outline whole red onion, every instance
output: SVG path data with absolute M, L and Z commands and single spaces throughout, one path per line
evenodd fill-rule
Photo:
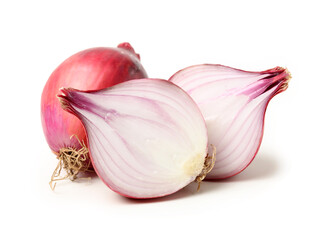
M 61 64 L 57 68 L 51 75 L 46 84 L 43 90 L 41 100 L 41 116 L 44 133 L 49 146 L 53 152 L 57 155 L 58 159 L 62 157 L 62 148 L 67 155 L 66 150 L 71 150 L 69 154 L 75 154 L 75 151 L 83 148 L 81 142 L 85 143 L 87 141 L 84 128 L 78 118 L 71 114 L 63 111 L 56 96 L 58 94 L 61 87 L 70 87 L 82 90 L 97 90 L 109 87 L 114 85 L 131 79 L 146 78 L 147 74 L 140 62 L 140 57 L 134 50 L 129 43 L 122 43 L 116 48 L 106 48 L 104 47 L 88 49 L 75 54 L 67 59 Z M 76 154 L 73 158 L 81 157 L 88 162 L 88 155 L 79 156 Z M 60 173 L 61 167 L 68 168 L 65 162 L 65 166 L 60 166 Z M 71 138 L 74 134 L 78 138 Z

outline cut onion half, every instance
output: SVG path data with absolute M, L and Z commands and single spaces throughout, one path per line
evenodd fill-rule
M 261 143 L 263 135 L 264 118 L 267 106 L 270 100 L 277 94 L 287 89 L 290 75 L 286 69 L 279 67 L 260 72 L 251 72 L 220 65 L 203 64 L 189 67 L 175 73 L 169 80 L 182 88 L 192 97 L 199 107 L 205 119 L 208 130 L 209 144 L 213 144 L 217 150 L 215 166 L 211 172 L 207 174 L 206 179 L 224 179 L 236 175 L 245 169 L 251 162 L 257 153 Z
M 88 146 L 93 165 L 100 178 L 113 190 L 124 196 L 134 198 L 153 198 L 168 195 L 177 191 L 196 179 L 201 174 L 206 162 L 207 148 L 207 131 L 204 119 L 197 105 L 187 93 L 173 83 L 164 80 L 154 79 L 140 79 L 128 81 L 100 91 L 80 91 L 72 89 L 61 89 L 63 94 L 58 96 L 63 108 L 77 116 L 84 125 L 88 139 Z

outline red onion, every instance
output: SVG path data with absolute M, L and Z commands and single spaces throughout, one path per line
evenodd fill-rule
M 59 159 L 69 174 L 74 176 L 82 168 L 82 164 L 79 160 L 89 163 L 87 154 L 81 143 L 86 142 L 85 132 L 80 121 L 73 115 L 62 110 L 59 102 L 56 97 L 61 87 L 71 87 L 83 90 L 96 90 L 105 88 L 127 80 L 148 77 L 140 61 L 140 57 L 134 50 L 129 43 L 122 43 L 116 48 L 93 48 L 82 51 L 70 57 L 66 60 L 52 73 L 43 90 L 41 101 L 41 116 L 44 133 L 49 146 Z M 64 158 L 77 160 L 79 162 L 66 162 Z M 55 174 L 61 170 L 62 165 L 59 165 Z M 71 138 L 74 134 L 78 137 Z M 77 169 L 73 168 L 75 163 Z M 70 158 L 71 154 L 73 158 Z
M 287 88 L 290 75 L 286 69 L 279 67 L 265 71 L 259 72 L 252 72 L 244 71 L 220 65 L 198 65 L 186 68 L 178 72 L 171 77 L 170 81 L 176 84 L 189 93 L 198 105 L 201 110 L 206 122 L 208 130 L 209 143 L 214 145 L 217 149 L 216 162 L 213 170 L 205 176 L 208 179 L 223 179 L 237 174 L 244 170 L 251 162 L 254 158 L 260 146 L 263 135 L 264 118 L 267 106 L 270 100 L 277 94 L 283 91 Z
M 213 165 L 213 158 L 206 158 L 207 148 L 207 133 L 205 123 L 201 113 L 197 106 L 187 93 L 177 86 L 165 80 L 151 79 L 140 79 L 125 82 L 104 90 L 96 91 L 80 91 L 72 89 L 62 89 L 63 95 L 59 95 L 62 107 L 67 111 L 73 113 L 83 122 L 88 138 L 88 145 L 92 162 L 97 173 L 104 183 L 112 189 L 122 195 L 133 198 L 153 198 L 167 195 L 177 191 L 195 180 L 200 181 Z

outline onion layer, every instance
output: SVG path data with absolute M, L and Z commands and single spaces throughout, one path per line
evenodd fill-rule
M 265 71 L 259 72 L 250 72 L 236 69 L 220 65 L 198 65 L 186 68 L 174 74 L 169 80 L 176 84 L 190 94 L 190 95 L 198 105 L 205 119 L 208 130 L 209 144 L 213 144 L 217 148 L 216 162 L 213 170 L 205 176 L 208 179 L 221 179 L 233 176 L 244 170 L 251 162 L 254 158 L 262 141 L 265 111 L 271 98 L 287 88 L 290 75 L 286 69 L 279 67 Z
M 86 92 L 70 89 L 62 89 L 63 95 L 58 96 L 64 109 L 76 115 L 82 122 L 86 130 L 90 155 L 95 169 L 101 179 L 113 190 L 124 196 L 135 198 L 153 198 L 167 195 L 177 191 L 196 179 L 197 176 L 201 174 L 204 167 L 207 150 L 207 133 L 205 123 L 201 113 L 193 100 L 182 89 L 167 81 L 155 79 L 141 79 L 125 82 L 104 90 L 91 92 Z

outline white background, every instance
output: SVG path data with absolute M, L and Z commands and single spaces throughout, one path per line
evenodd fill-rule
M 320 95 L 321 17 L 318 1 L 307 0 L 233 1 L 79 1 L 13 1 L 0 2 L 0 24 L 1 138 L 0 235 L 1 239 L 211 239 L 307 239 L 320 239 L 321 141 Z M 287 67 L 293 76 L 287 91 L 275 97 L 267 109 L 265 133 L 259 153 L 251 165 L 239 175 L 228 180 L 213 182 L 204 182 L 199 193 L 194 183 L 174 195 L 156 200 L 140 201 L 126 199 L 109 190 L 98 178 L 79 182 L 60 182 L 54 193 L 49 187 L 49 180 L 57 161 L 47 146 L 40 124 L 40 96 L 46 81 L 51 73 L 64 59 L 83 49 L 99 46 L 114 46 L 123 41 L 129 41 L 140 55 L 142 62 L 150 77 L 168 78 L 179 69 L 195 64 L 206 63 L 218 63 L 246 70 L 260 71 L 279 66 Z

